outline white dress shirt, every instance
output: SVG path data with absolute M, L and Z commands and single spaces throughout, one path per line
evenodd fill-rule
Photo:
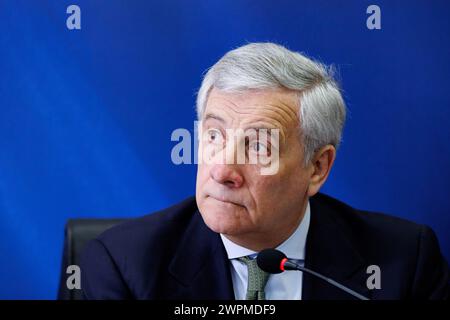
M 265 289 L 265 294 L 266 300 L 300 300 L 302 297 L 302 272 L 296 271 L 289 271 L 278 274 L 271 274 L 267 282 Z M 245 256 L 254 256 L 258 253 L 238 245 L 226 238 L 224 235 L 220 234 L 221 238 L 226 250 L 228 258 L 231 264 L 231 275 L 234 289 L 235 299 L 240 300 L 244 300 L 246 296 L 248 271 L 246 265 L 236 259 Z M 304 265 L 306 240 L 310 222 L 310 206 L 308 201 L 304 217 L 299 225 L 292 235 L 285 241 L 276 248 L 284 253 L 288 258 L 297 259 L 300 265 Z

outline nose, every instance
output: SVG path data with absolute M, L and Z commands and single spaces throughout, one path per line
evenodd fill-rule
M 210 174 L 213 180 L 230 188 L 238 188 L 242 186 L 243 182 L 243 177 L 236 169 L 233 165 L 223 164 L 216 164 L 211 167 Z

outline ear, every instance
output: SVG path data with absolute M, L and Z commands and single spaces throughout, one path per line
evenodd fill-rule
M 317 193 L 325 182 L 330 172 L 336 156 L 336 150 L 334 146 L 330 145 L 326 145 L 317 151 L 314 156 L 310 163 L 312 174 L 310 178 L 310 182 L 308 188 L 308 196 L 311 197 Z

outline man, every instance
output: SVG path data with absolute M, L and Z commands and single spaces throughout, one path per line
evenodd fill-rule
M 345 119 L 345 104 L 330 69 L 297 53 L 272 43 L 253 43 L 228 52 L 206 73 L 198 94 L 197 109 L 201 131 L 196 196 L 163 211 L 114 227 L 89 243 L 82 258 L 82 289 L 87 299 L 350 299 L 354 297 L 322 280 L 296 271 L 270 275 L 258 268 L 255 258 L 258 252 L 266 248 L 276 248 L 300 264 L 324 275 L 371 299 L 445 299 L 448 295 L 449 271 L 433 231 L 427 227 L 385 215 L 360 211 L 318 192 L 329 174 L 335 159 Z M 367 270 L 374 267 L 376 279 L 371 283 Z M 269 166 L 276 168 L 267 174 L 262 173 Z

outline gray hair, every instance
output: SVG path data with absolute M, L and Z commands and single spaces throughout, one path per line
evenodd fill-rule
M 338 148 L 340 141 L 345 120 L 346 108 L 332 68 L 310 59 L 299 53 L 291 51 L 284 47 L 273 43 L 251 43 L 228 52 L 214 65 L 208 70 L 204 77 L 197 96 L 197 117 L 201 119 L 210 91 L 214 88 L 227 92 L 241 92 L 246 90 L 257 89 L 286 88 L 298 92 L 300 100 L 299 107 L 300 126 L 305 156 L 305 165 L 311 160 L 317 150 L 323 146 L 330 144 Z

